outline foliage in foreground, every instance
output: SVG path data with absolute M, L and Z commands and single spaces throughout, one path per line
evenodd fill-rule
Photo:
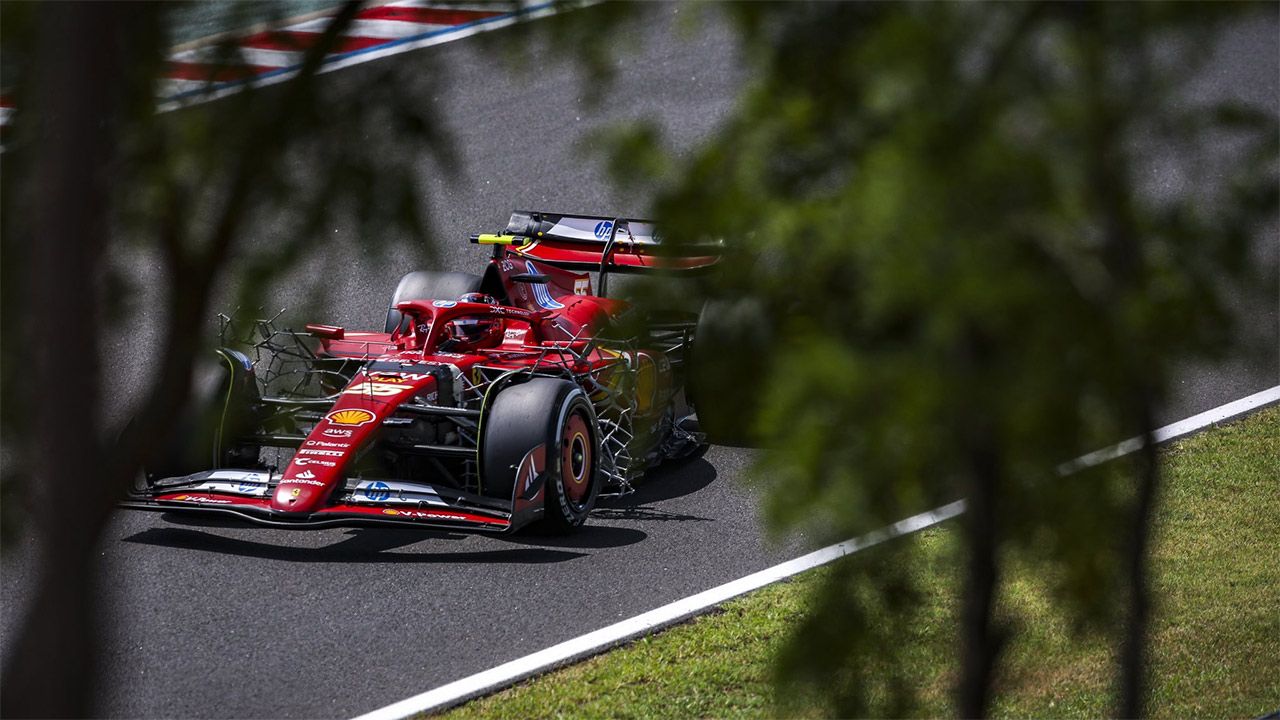
M 404 100 L 393 77 L 385 73 L 347 91 L 321 85 L 316 78 L 360 7 L 352 0 L 337 8 L 314 43 L 298 51 L 298 70 L 286 83 L 248 87 L 217 102 L 158 115 L 154 93 L 166 70 L 171 8 L 161 3 L 0 3 L 5 55 L 5 93 L 20 108 L 6 132 L 0 191 L 0 281 L 0 383 L 5 462 L 0 481 L 5 541 L 22 525 L 26 551 L 35 556 L 32 599 L 6 650 L 0 713 L 8 717 L 92 716 L 99 670 L 99 535 L 141 468 L 154 465 L 172 442 L 193 383 L 193 371 L 208 349 L 216 303 L 237 297 L 246 309 L 260 307 L 280 273 L 334 241 L 327 229 L 334 218 L 354 216 L 367 238 L 392 237 L 363 247 L 387 247 L 393 239 L 425 238 L 415 166 L 430 157 L 451 168 L 453 156 L 432 110 Z M 224 39 L 207 64 L 206 99 L 211 99 L 222 62 L 237 65 L 234 43 Z M 146 325 L 126 350 L 129 363 L 104 364 L 114 341 L 130 336 L 125 317 Z M 146 367 L 147 378 L 132 394 L 112 387 L 120 366 Z M 371 139 L 364 129 L 377 120 L 388 130 Z
M 1280 620 L 1271 597 L 1280 583 L 1280 567 L 1275 562 L 1272 520 L 1280 511 L 1275 479 L 1280 476 L 1280 408 L 1275 408 L 1176 444 L 1160 453 L 1168 481 L 1157 520 L 1154 553 L 1154 588 L 1159 599 L 1152 632 L 1154 666 L 1151 707 L 1153 717 L 1255 717 L 1274 709 L 1280 690 Z M 954 715 L 949 689 L 954 673 L 959 548 L 954 527 L 943 527 L 900 540 L 726 604 L 721 611 L 447 713 L 449 720 L 488 717 L 683 717 L 762 718 L 781 716 L 831 716 L 835 710 L 818 698 L 774 694 L 771 659 L 784 648 L 797 617 L 811 608 L 811 593 L 839 578 L 847 565 L 884 565 L 905 554 L 916 555 L 911 578 L 923 597 L 914 618 L 892 641 L 902 649 L 901 678 L 921 689 L 918 716 Z M 992 713 L 1008 717 L 1103 717 L 1110 711 L 1112 650 L 1106 636 L 1078 626 L 1052 602 L 1052 587 L 1035 568 L 1016 563 L 1000 599 L 999 613 L 1021 629 L 1008 649 L 1010 661 L 997 679 L 998 698 Z M 868 619 L 889 620 L 883 609 Z
M 1181 362 L 1240 351 L 1230 329 L 1232 299 L 1256 292 L 1249 247 L 1277 211 L 1275 110 L 1190 94 L 1223 28 L 1275 10 L 1259 4 L 1056 3 L 820 3 L 802 6 L 732 5 L 754 81 L 723 130 L 687 162 L 653 160 L 657 130 L 634 132 L 620 144 L 620 166 L 649 169 L 661 190 L 654 210 L 669 243 L 726 239 L 726 269 L 706 283 L 707 296 L 731 303 L 750 296 L 741 333 L 754 342 L 700 350 L 719 389 L 696 388 L 701 420 L 752 418 L 756 437 L 769 439 L 755 477 L 770 490 L 767 504 L 774 526 L 835 540 L 886 524 L 921 506 L 964 496 L 970 511 L 958 522 L 963 580 L 955 684 L 959 714 L 978 718 L 990 709 L 1004 649 L 1020 628 L 995 612 L 1011 560 L 1037 569 L 1055 607 L 1108 635 L 1116 647 L 1116 711 L 1129 717 L 1144 714 L 1146 629 L 1150 606 L 1145 558 L 1160 473 L 1150 453 L 1138 453 L 1116 468 L 1060 480 L 1058 464 L 1120 438 L 1150 434 Z M 891 679 L 910 659 L 883 636 L 919 612 L 915 570 L 889 562 L 834 572 L 782 663 L 794 686 L 830 696 L 837 716 L 908 713 L 916 702 L 914 685 Z M 743 386 L 765 389 L 760 408 L 742 407 Z

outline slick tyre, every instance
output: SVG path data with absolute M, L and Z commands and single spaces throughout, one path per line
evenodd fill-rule
M 517 488 L 518 476 L 527 456 L 540 448 L 545 479 L 543 526 L 549 532 L 563 534 L 581 526 L 594 506 L 600 487 L 598 427 L 592 406 L 582 389 L 571 381 L 555 378 L 535 378 L 527 382 L 509 387 L 498 393 L 484 421 L 482 453 L 483 486 L 486 495 L 513 499 L 524 487 Z
M 191 394 L 171 426 L 170 437 L 143 471 L 148 486 L 161 478 L 180 477 L 202 471 L 224 467 L 255 467 L 258 462 L 259 446 L 241 442 L 236 439 L 250 434 L 254 424 L 252 409 L 258 400 L 257 386 L 247 358 L 234 351 L 220 350 L 217 359 L 209 358 L 198 361 L 194 367 Z
M 384 332 L 390 333 L 403 322 L 403 316 L 395 307 L 400 302 L 411 300 L 438 299 L 451 300 L 467 293 L 479 291 L 482 280 L 481 276 L 468 273 L 456 272 L 414 271 L 403 276 L 391 298 L 386 319 Z

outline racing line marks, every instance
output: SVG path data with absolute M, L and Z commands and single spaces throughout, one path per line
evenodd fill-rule
M 833 545 L 669 604 L 490 669 L 458 680 L 360 716 L 354 720 L 398 720 L 420 713 L 438 711 L 600 652 L 689 618 L 736 597 L 890 540 L 926 529 L 964 513 L 964 500 L 960 500 L 902 520 L 857 538 Z M 1163 427 L 1153 433 L 1154 442 L 1161 444 L 1280 401 L 1280 384 L 1271 388 Z M 1059 466 L 1058 471 L 1064 475 L 1132 453 L 1142 446 L 1141 438 L 1131 438 L 1108 448 L 1091 453 Z

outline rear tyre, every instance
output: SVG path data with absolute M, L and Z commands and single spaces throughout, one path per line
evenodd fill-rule
M 469 273 L 455 272 L 415 271 L 407 274 L 402 277 L 390 301 L 384 332 L 392 332 L 405 321 L 402 315 L 395 307 L 398 303 L 409 300 L 440 299 L 455 299 L 464 294 L 479 291 L 482 277 Z
M 567 533 L 582 525 L 594 506 L 600 487 L 598 428 L 593 408 L 583 390 L 571 381 L 555 378 L 536 378 L 500 391 L 484 421 L 482 455 L 482 484 L 486 495 L 514 499 L 517 493 L 526 492 L 527 477 L 521 477 L 528 456 L 540 457 L 545 480 L 543 525 L 551 532 Z

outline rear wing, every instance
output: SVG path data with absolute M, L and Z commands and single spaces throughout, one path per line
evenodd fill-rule
M 721 242 L 664 247 L 651 221 L 635 219 L 525 211 L 512 212 L 506 229 L 500 234 L 471 235 L 472 243 L 495 245 L 495 254 L 502 254 L 502 246 L 516 254 L 557 266 L 578 270 L 597 270 L 601 272 L 666 273 L 684 274 L 707 270 L 719 261 L 722 250 Z

